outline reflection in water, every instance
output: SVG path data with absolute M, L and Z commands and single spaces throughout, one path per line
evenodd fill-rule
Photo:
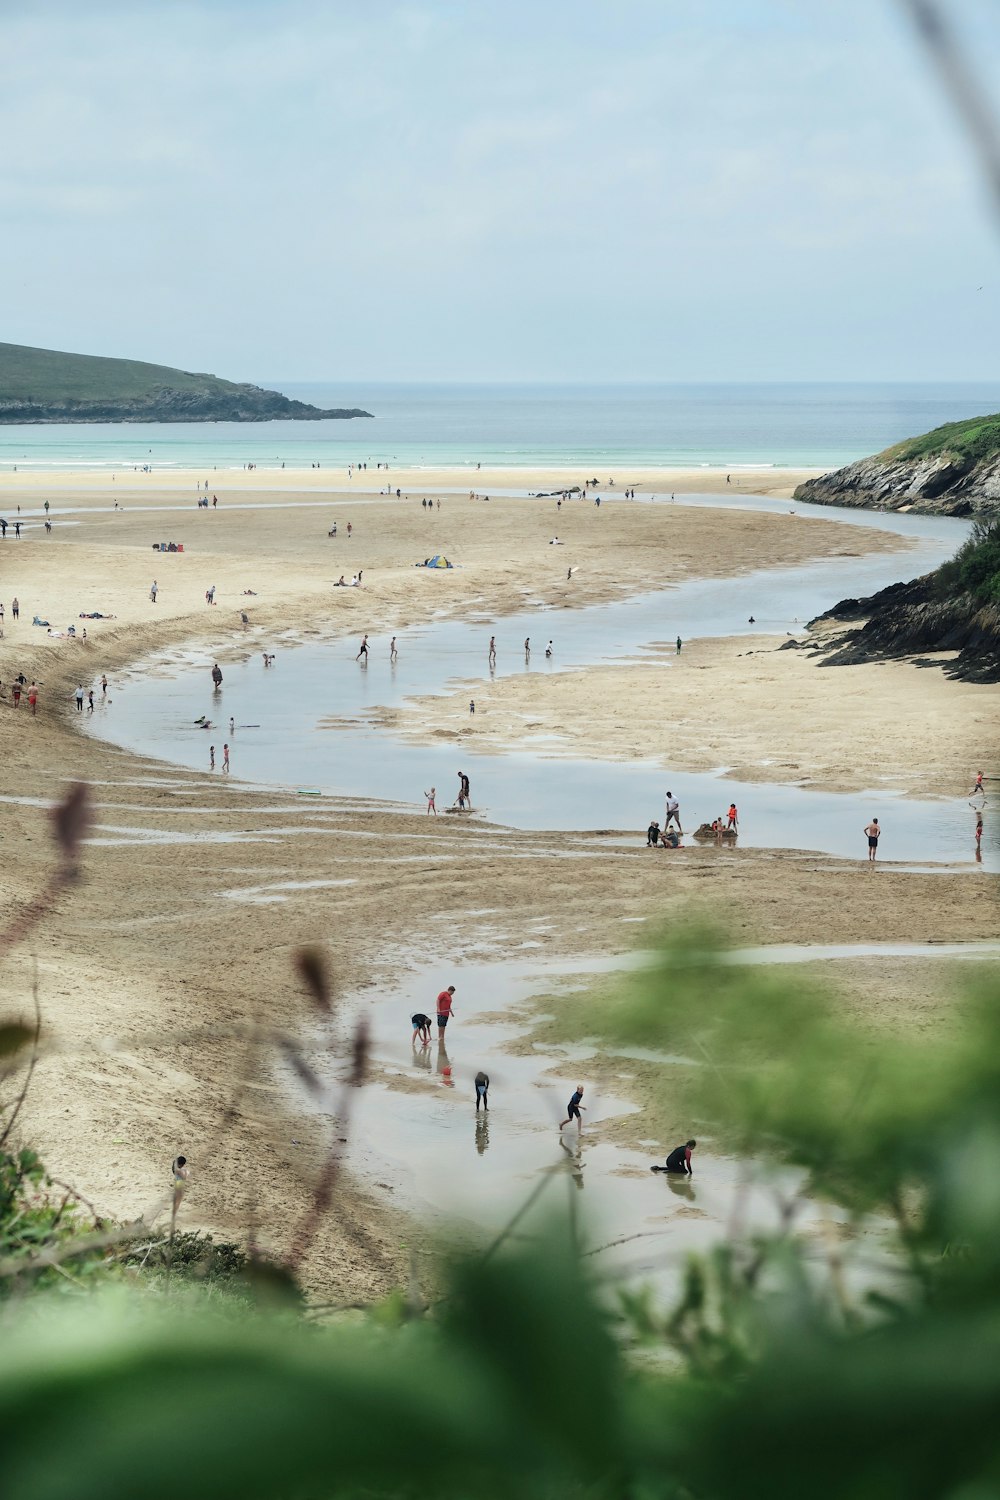
M 415 1039 L 413 1049 L 413 1061 L 415 1066 L 429 1073 L 431 1070 L 431 1053 L 429 1044 L 418 1044 Z
M 436 1072 L 441 1078 L 446 1087 L 454 1088 L 454 1083 L 452 1065 L 444 1043 L 439 1044 L 436 1067 Z
M 565 1165 L 570 1173 L 577 1188 L 582 1190 L 584 1186 L 582 1154 L 582 1144 L 578 1136 L 574 1145 L 570 1146 L 561 1135 L 559 1144 L 569 1159 Z
M 475 1124 L 475 1141 L 477 1153 L 481 1156 L 485 1154 L 489 1144 L 489 1119 L 488 1114 L 477 1114 Z
M 694 1203 L 696 1196 L 691 1179 L 685 1174 L 663 1173 L 673 1195 Z

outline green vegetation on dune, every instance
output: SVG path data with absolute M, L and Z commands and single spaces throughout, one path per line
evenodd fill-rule
M 1000 414 L 993 414 L 947 423 L 919 436 L 908 439 L 885 450 L 877 457 L 887 461 L 899 461 L 938 457 L 948 455 L 970 463 L 980 462 L 1000 453 Z

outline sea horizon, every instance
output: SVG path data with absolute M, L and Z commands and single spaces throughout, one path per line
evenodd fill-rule
M 261 469 L 342 469 L 358 464 L 474 470 L 476 466 L 565 469 L 627 466 L 684 469 L 833 469 L 949 421 L 1000 411 L 1000 378 L 995 382 L 765 382 L 259 381 L 264 385 L 321 408 L 361 407 L 374 413 L 371 418 L 255 423 L 29 424 L 0 427 L 0 471 L 56 469 L 242 470 L 249 462 Z

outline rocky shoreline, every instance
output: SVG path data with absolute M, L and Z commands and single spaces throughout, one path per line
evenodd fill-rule
M 969 594 L 941 599 L 936 588 L 936 575 L 932 573 L 908 582 L 894 584 L 868 598 L 842 600 L 810 623 L 810 628 L 850 621 L 861 622 L 849 631 L 813 636 L 812 643 L 823 657 L 820 666 L 850 665 L 901 658 L 915 658 L 919 666 L 940 666 L 948 677 L 979 683 L 1000 682 L 1000 605 L 982 603 Z M 958 653 L 944 660 L 924 659 L 927 653 Z
M 124 399 L 90 400 L 68 399 L 46 402 L 0 395 L 0 424 L 27 424 L 201 422 L 262 422 L 276 420 L 308 420 L 370 418 L 373 414 L 361 409 L 321 409 L 251 384 L 232 384 L 219 382 L 201 389 L 175 389 L 166 387 Z
M 959 516 L 1000 516 L 1000 454 L 977 460 L 946 452 L 929 457 L 893 458 L 883 455 L 866 458 L 796 486 L 794 499 L 811 503 L 883 510 Z

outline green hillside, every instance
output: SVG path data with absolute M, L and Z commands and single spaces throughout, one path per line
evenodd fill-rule
M 905 440 L 884 451 L 877 457 L 890 461 L 930 458 L 945 454 L 975 462 L 1000 454 L 1000 413 L 947 423 L 917 437 Z
M 371 416 L 359 408 L 323 410 L 249 383 L 234 383 L 207 373 L 196 373 L 141 361 L 76 354 L 0 342 L 0 423 L 135 422 L 312 420 Z
M 12 397 L 42 403 L 70 400 L 81 401 L 104 401 L 148 396 L 163 389 L 203 391 L 208 388 L 236 391 L 235 384 L 205 373 L 194 373 L 140 361 L 85 355 L 0 343 L 0 399 Z

